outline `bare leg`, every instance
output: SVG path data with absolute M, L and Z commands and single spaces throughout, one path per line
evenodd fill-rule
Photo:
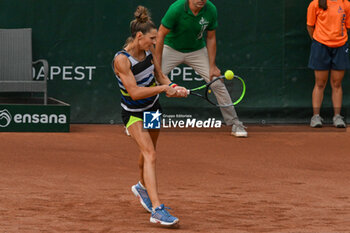
M 144 165 L 144 161 L 142 153 L 140 153 L 139 157 L 139 161 L 140 177 L 140 181 L 145 188 L 146 186 L 144 180 L 144 171 L 143 167 Z M 150 129 L 149 132 L 153 142 L 154 148 L 156 149 L 157 140 L 159 135 L 160 130 L 156 129 Z
M 143 172 L 144 161 L 142 153 L 140 153 L 139 157 L 138 166 L 139 164 L 140 174 L 140 180 L 141 184 L 145 187 L 146 186 L 144 180 L 144 176 L 143 174 L 144 170 Z
M 312 95 L 313 114 L 316 115 L 316 114 L 320 114 L 320 110 L 322 103 L 324 95 L 324 89 L 325 89 L 328 78 L 329 71 L 327 70 L 315 70 L 315 84 Z
M 142 167 L 143 171 L 143 177 L 146 188 L 153 206 L 156 207 L 160 205 L 160 201 L 158 195 L 157 187 L 156 170 L 156 156 L 155 149 L 151 135 L 148 131 L 143 130 L 142 126 L 142 122 L 136 122 L 128 128 L 129 132 L 132 137 L 137 143 L 143 157 L 144 162 Z
M 344 70 L 331 70 L 331 79 L 332 95 L 332 99 L 334 111 L 334 115 L 340 114 L 341 110 L 343 93 L 342 88 L 342 82 L 345 72 Z

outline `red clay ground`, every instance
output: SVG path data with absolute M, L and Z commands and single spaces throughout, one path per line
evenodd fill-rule
M 275 132 L 250 128 L 249 139 L 239 139 L 231 136 L 226 132 L 205 133 L 173 132 L 162 132 L 159 139 L 158 156 L 158 177 L 160 196 L 164 203 L 173 208 L 172 214 L 180 218 L 180 226 L 174 229 L 165 229 L 149 223 L 149 216 L 131 193 L 130 187 L 138 181 L 138 152 L 131 138 L 125 136 L 121 126 L 103 125 L 71 125 L 71 133 L 0 133 L 0 232 L 180 232 L 315 232 L 350 232 L 350 133 L 343 131 L 329 131 L 286 130 L 274 126 Z

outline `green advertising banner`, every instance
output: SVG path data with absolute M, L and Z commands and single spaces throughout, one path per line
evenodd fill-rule
M 138 5 L 144 5 L 151 11 L 153 20 L 158 27 L 163 16 L 174 0 L 59 0 L 0 0 L 0 28 L 33 28 L 33 60 L 42 58 L 49 60 L 50 74 L 48 80 L 48 94 L 71 105 L 71 123 L 121 123 L 120 94 L 117 83 L 111 68 L 111 62 L 115 53 L 121 49 L 129 35 L 129 23 L 133 18 L 133 13 Z M 284 122 L 283 114 L 288 112 L 288 117 L 296 122 L 309 122 L 309 112 L 299 113 L 305 109 L 311 109 L 311 95 L 314 83 L 313 71 L 308 69 L 307 65 L 311 41 L 306 30 L 306 11 L 310 1 L 300 0 L 212 0 L 218 11 L 217 46 L 217 65 L 223 71 L 230 69 L 245 79 L 247 87 L 246 96 L 236 108 L 241 120 L 248 122 L 259 122 L 263 119 L 272 122 Z M 196 115 L 205 119 L 208 115 L 221 119 L 221 111 L 194 97 L 174 100 L 161 95 L 161 102 L 165 111 Z M 179 66 L 168 75 L 174 82 L 187 87 L 199 86 L 203 81 L 189 66 Z M 350 100 L 348 74 L 343 81 L 344 97 L 344 112 L 348 108 Z M 331 109 L 331 91 L 328 84 L 325 94 L 324 105 L 325 109 Z M 33 74 L 35 80 L 43 76 L 42 67 L 35 67 Z
M 14 101 L 14 103 L 7 103 L 5 104 L 0 101 L 0 132 L 69 132 L 70 126 L 70 106 L 60 101 L 50 98 L 47 105 L 36 104 L 26 101 L 27 103 L 16 104 L 15 102 L 24 102 L 22 101 Z

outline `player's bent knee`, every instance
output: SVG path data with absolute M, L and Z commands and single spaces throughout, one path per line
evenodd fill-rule
M 150 150 L 148 151 L 144 151 L 143 154 L 145 162 L 154 163 L 156 162 L 156 152 L 154 150 Z

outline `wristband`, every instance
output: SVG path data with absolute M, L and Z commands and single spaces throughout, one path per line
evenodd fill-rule
M 177 85 L 178 87 L 178 85 L 172 82 L 168 85 L 171 87 L 175 88 Z

